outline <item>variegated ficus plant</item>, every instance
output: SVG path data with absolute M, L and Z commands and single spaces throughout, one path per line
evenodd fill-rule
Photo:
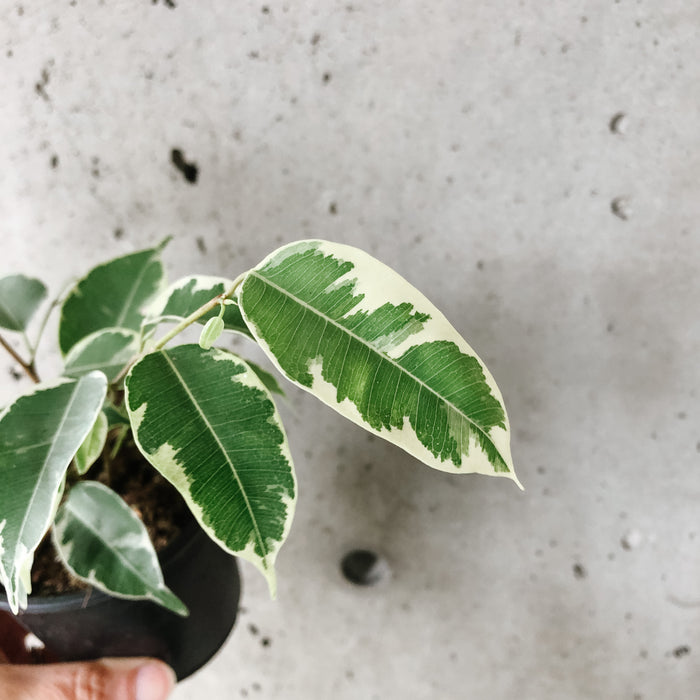
M 234 280 L 202 276 L 188 276 L 166 287 L 160 253 L 163 245 L 114 259 L 91 270 L 36 320 L 36 342 L 28 340 L 31 323 L 48 294 L 44 283 L 21 274 L 0 278 L 0 327 L 17 334 L 15 344 L 0 336 L 3 346 L 36 382 L 34 389 L 8 405 L 0 415 L 0 578 L 13 612 L 25 608 L 31 588 L 30 572 L 38 545 L 49 532 L 61 559 L 72 575 L 117 597 L 152 599 L 179 614 L 188 614 L 182 602 L 167 588 L 143 523 L 116 493 L 90 476 L 91 467 L 105 450 L 114 450 L 129 431 L 147 461 L 178 490 L 204 531 L 225 550 L 252 562 L 265 576 L 274 595 L 276 556 L 288 533 L 295 508 L 297 488 L 290 450 L 272 395 L 280 390 L 274 375 L 226 350 L 213 346 L 222 332 L 241 333 L 257 343 L 282 375 L 357 424 L 399 446 L 432 468 L 455 473 L 476 472 L 515 479 L 510 452 L 508 421 L 502 397 L 489 371 L 443 315 L 419 292 L 394 271 L 357 248 L 319 240 L 305 240 L 286 245 Z M 61 306 L 58 340 L 64 368 L 60 379 L 40 383 L 34 364 L 36 346 L 51 309 Z M 172 344 L 181 331 L 195 323 L 203 324 L 199 343 Z

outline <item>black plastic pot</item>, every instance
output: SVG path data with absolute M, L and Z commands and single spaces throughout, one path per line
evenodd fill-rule
M 30 598 L 27 610 L 18 616 L 19 622 L 43 641 L 51 655 L 61 661 L 90 660 L 105 657 L 122 657 L 145 656 L 162 659 L 174 669 L 178 680 L 182 680 L 203 666 L 223 645 L 235 622 L 240 594 L 240 580 L 236 560 L 213 542 L 193 521 L 190 526 L 162 552 L 160 559 L 166 584 L 190 609 L 190 617 L 183 618 L 150 601 L 134 601 L 115 598 L 95 590 L 43 598 Z M 0 593 L 0 610 L 10 610 L 4 593 Z

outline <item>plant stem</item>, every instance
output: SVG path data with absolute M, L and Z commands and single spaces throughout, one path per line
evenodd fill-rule
M 0 334 L 0 344 L 13 358 L 22 368 L 25 372 L 35 383 L 39 383 L 40 379 L 35 369 L 33 360 L 29 362 L 25 362 Z
M 150 351 L 157 351 L 163 349 L 168 342 L 185 329 L 215 307 L 219 303 L 232 296 L 245 277 L 246 272 L 234 280 L 230 289 L 216 296 L 204 304 L 183 320 L 167 333 L 152 347 Z M 129 370 L 144 353 L 142 351 L 132 359 L 127 364 L 113 380 L 112 385 L 116 386 L 122 380 Z
M 233 283 L 229 290 L 215 297 L 204 304 L 178 324 L 161 338 L 156 344 L 152 350 L 155 351 L 163 349 L 167 343 L 186 328 L 210 311 L 219 303 L 233 295 L 233 294 L 242 281 L 245 275 L 240 275 Z

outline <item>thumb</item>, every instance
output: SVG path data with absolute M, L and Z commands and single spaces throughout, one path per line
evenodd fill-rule
M 175 684 L 175 676 L 172 670 L 162 662 L 150 659 L 130 659 L 105 659 L 89 662 L 37 665 L 0 665 L 0 697 L 16 700 L 100 700 L 166 700 Z

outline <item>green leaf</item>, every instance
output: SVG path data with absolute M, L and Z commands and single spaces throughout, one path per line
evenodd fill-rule
M 220 349 L 203 350 L 197 345 L 183 345 L 148 354 L 131 369 L 125 380 L 125 400 L 137 445 L 154 467 L 179 490 L 202 527 L 224 549 L 252 562 L 266 576 L 272 595 L 275 589 L 274 561 L 290 527 L 295 505 L 296 483 L 291 457 L 279 416 L 270 395 L 253 370 L 239 358 Z
M 256 364 L 248 360 L 247 363 L 249 366 L 258 377 L 264 385 L 271 393 L 280 395 L 280 396 L 285 397 L 285 393 L 282 388 L 281 388 L 277 379 L 274 375 Z
M 108 419 L 104 412 L 100 412 L 98 415 L 92 428 L 80 446 L 74 457 L 75 467 L 80 475 L 85 474 L 100 456 L 106 442 L 108 431 Z
M 64 374 L 68 376 L 77 377 L 95 370 L 100 370 L 107 376 L 109 383 L 113 382 L 129 361 L 134 359 L 139 350 L 139 336 L 137 332 L 125 329 L 111 328 L 94 332 L 77 342 L 69 351 L 65 358 Z
M 103 407 L 103 411 L 108 420 L 108 429 L 111 429 L 116 426 L 129 426 L 129 419 L 126 410 L 123 406 L 116 406 L 110 402 L 108 400 Z
M 0 581 L 5 587 L 11 609 L 16 613 L 21 604 L 26 605 L 27 590 L 21 579 L 21 572 L 31 564 L 34 551 L 49 528 L 61 490 L 64 476 L 70 462 L 92 427 L 104 401 L 107 385 L 105 376 L 98 371 L 77 379 L 64 379 L 52 386 L 39 385 L 33 393 L 20 397 L 0 415 L 0 558 Z
M 53 541 L 64 564 L 77 577 L 113 596 L 131 599 L 150 599 L 183 616 L 189 615 L 186 605 L 165 585 L 156 553 L 144 524 L 121 498 L 107 487 L 97 482 L 79 482 L 71 490 L 66 500 L 58 510 L 53 530 Z
M 434 305 L 395 272 L 362 251 L 352 247 L 317 240 L 293 243 L 274 252 L 248 273 L 239 291 L 239 301 L 246 324 L 265 351 L 288 378 L 357 424 L 398 445 L 431 467 L 450 472 L 477 472 L 515 479 L 510 452 L 509 426 L 500 391 L 482 361 Z
M 161 290 L 164 276 L 160 255 L 163 245 L 117 258 L 93 268 L 70 292 L 62 306 L 59 330 L 59 343 L 61 351 L 64 355 L 80 340 L 94 332 L 107 328 L 122 328 L 138 330 L 144 317 L 142 309 L 153 296 Z
M 47 294 L 47 290 L 44 284 L 37 279 L 27 277 L 23 275 L 12 275 L 0 279 L 0 327 L 15 331 L 25 331 L 31 318 Z
M 225 278 L 210 276 L 190 276 L 179 279 L 171 285 L 155 299 L 148 307 L 145 325 L 147 331 L 151 331 L 156 324 L 163 322 L 178 322 L 192 314 L 209 301 L 231 289 L 233 282 Z M 250 333 L 243 320 L 237 304 L 233 302 L 226 304 L 223 317 L 224 329 L 231 331 L 238 332 L 250 337 Z M 220 314 L 218 305 L 198 319 L 198 323 L 203 324 Z

